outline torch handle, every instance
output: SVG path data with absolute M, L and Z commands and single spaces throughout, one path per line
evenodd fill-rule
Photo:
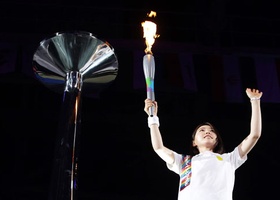
M 150 91 L 147 90 L 147 98 L 153 100 L 154 102 L 155 98 L 154 92 Z M 153 106 L 149 108 L 149 115 L 152 116 L 153 116 L 154 112 L 154 106 Z

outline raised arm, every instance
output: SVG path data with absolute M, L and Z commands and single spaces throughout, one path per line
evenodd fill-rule
M 156 101 L 153 101 L 149 99 L 147 99 L 145 100 L 145 104 L 144 111 L 147 113 L 148 117 L 148 125 L 150 128 L 150 133 L 152 146 L 154 150 L 158 155 L 161 158 L 167 163 L 172 164 L 174 161 L 174 156 L 173 151 L 164 146 L 159 128 L 159 120 L 157 114 L 158 109 L 158 105 Z M 153 117 L 150 117 L 149 114 L 149 108 L 152 106 L 154 106 L 154 110 Z
M 241 158 L 248 154 L 252 149 L 260 138 L 262 129 L 262 121 L 260 104 L 260 100 L 262 96 L 263 93 L 256 89 L 247 88 L 246 91 L 247 96 L 250 98 L 251 106 L 251 115 L 250 132 L 248 136 L 240 143 L 238 147 L 240 156 Z

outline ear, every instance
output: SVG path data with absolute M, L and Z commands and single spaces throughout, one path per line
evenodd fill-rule
M 193 147 L 196 147 L 197 145 L 196 146 L 195 141 L 192 142 Z

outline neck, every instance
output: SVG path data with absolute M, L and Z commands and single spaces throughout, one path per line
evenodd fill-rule
M 209 151 L 213 152 L 213 149 L 208 147 L 201 147 L 197 149 L 200 151 L 198 152 L 202 153 L 206 151 Z

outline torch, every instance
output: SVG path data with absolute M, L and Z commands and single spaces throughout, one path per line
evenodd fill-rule
M 143 66 L 146 84 L 147 98 L 153 100 L 155 100 L 154 88 L 154 84 L 155 64 L 154 57 L 151 49 L 155 41 L 155 37 L 156 38 L 160 36 L 156 34 L 157 29 L 157 25 L 153 22 L 149 20 L 144 21 L 146 22 L 142 22 L 142 24 L 144 35 L 146 45 L 145 54 L 146 54 L 143 58 Z M 147 15 L 149 19 L 156 16 L 156 12 L 152 11 Z M 154 107 L 150 107 L 149 113 L 151 117 L 152 116 L 153 116 Z

